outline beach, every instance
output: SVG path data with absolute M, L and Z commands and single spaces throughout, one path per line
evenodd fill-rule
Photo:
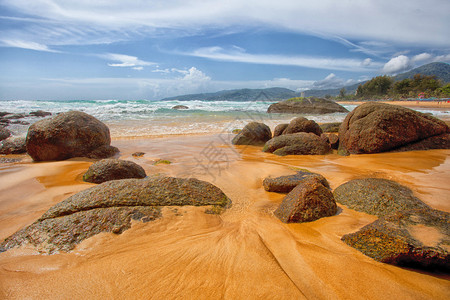
M 232 206 L 220 215 L 205 214 L 203 207 L 165 207 L 162 218 L 148 223 L 137 222 L 123 234 L 103 233 L 83 241 L 72 252 L 49 255 L 40 255 L 32 248 L 24 247 L 0 253 L 0 298 L 11 299 L 35 298 L 40 299 L 94 298 L 123 299 L 344 299 L 450 299 L 450 277 L 397 267 L 375 261 L 343 243 L 340 238 L 374 221 L 378 217 L 355 211 L 338 203 L 338 214 L 311 222 L 296 224 L 283 224 L 273 214 L 285 195 L 265 191 L 262 186 L 263 178 L 294 174 L 300 168 L 321 174 L 328 180 L 332 189 L 352 179 L 370 177 L 391 179 L 410 188 L 416 196 L 433 208 L 450 212 L 450 150 L 434 150 L 340 156 L 335 152 L 327 155 L 293 155 L 282 157 L 262 152 L 258 146 L 233 146 L 230 142 L 233 137 L 231 130 L 256 117 L 268 123 L 272 129 L 278 123 L 288 120 L 294 116 L 269 116 L 260 110 L 245 118 L 240 114 L 217 112 L 219 118 L 209 111 L 202 116 L 178 115 L 161 125 L 154 119 L 104 119 L 112 133 L 112 145 L 120 149 L 120 159 L 131 160 L 142 166 L 148 175 L 157 174 L 186 178 L 192 177 L 207 181 L 219 187 L 232 201 Z M 82 175 L 95 160 L 78 158 L 57 162 L 33 162 L 28 155 L 7 155 L 20 161 L 0 164 L 0 241 L 33 222 L 52 206 L 72 195 L 94 185 L 82 181 Z M 160 126 L 184 127 L 195 117 L 205 130 L 182 130 L 164 134 Z M 428 243 L 433 243 L 433 234 L 424 230 L 417 235 Z M 446 117 L 449 112 L 445 108 L 433 113 Z M 171 164 L 153 164 L 160 159 L 169 160 Z M 329 120 L 342 120 L 345 115 L 334 115 Z M 141 157 L 131 156 L 138 151 L 146 153 Z M 421 105 L 426 110 L 435 108 Z

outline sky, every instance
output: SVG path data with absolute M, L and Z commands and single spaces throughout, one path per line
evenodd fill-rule
M 394 75 L 424 64 L 437 61 L 450 62 L 450 1 L 446 0 L 339 0 L 230 0 L 224 1 L 178 0 L 0 0 L 0 100 L 47 100 L 142 99 L 155 100 L 183 94 L 213 92 L 225 89 L 281 87 L 297 90 L 336 88 L 366 80 L 378 75 Z

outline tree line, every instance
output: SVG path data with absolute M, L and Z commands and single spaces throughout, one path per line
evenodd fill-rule
M 355 95 L 346 95 L 344 87 L 340 92 L 338 98 L 343 99 L 355 98 L 360 99 L 387 98 L 419 98 L 417 97 L 429 98 L 433 97 L 440 98 L 446 98 L 450 97 L 450 83 L 443 85 L 441 81 L 436 78 L 436 76 L 430 76 L 417 74 L 411 79 L 407 78 L 400 81 L 396 81 L 391 77 L 385 75 L 383 76 L 378 76 L 363 84 L 359 85 Z

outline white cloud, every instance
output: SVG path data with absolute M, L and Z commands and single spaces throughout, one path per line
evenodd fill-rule
M 27 49 L 39 51 L 52 52 L 58 52 L 58 51 L 50 49 L 47 45 L 40 44 L 35 42 L 18 40 L 2 40 L 2 44 L 7 47 L 11 47 Z
M 365 71 L 369 70 L 369 65 L 376 66 L 377 65 L 370 60 L 368 66 L 363 64 L 368 62 L 367 59 L 362 61 L 357 59 L 324 57 L 279 55 L 263 54 L 253 54 L 245 52 L 243 49 L 239 49 L 233 48 L 229 50 L 216 46 L 210 47 L 200 48 L 193 51 L 180 53 L 186 55 L 211 59 L 212 60 L 237 62 L 246 63 L 261 64 L 276 65 L 295 66 L 312 68 L 351 71 Z
M 412 56 L 412 61 L 415 62 L 428 61 L 432 59 L 433 57 L 431 54 L 427 53 L 422 53 L 417 55 L 416 54 L 413 58 Z
M 331 89 L 340 88 L 344 86 L 352 84 L 357 82 L 356 80 L 350 79 L 346 80 L 337 76 L 333 73 L 330 73 L 330 74 L 323 79 L 324 80 L 319 80 L 314 82 L 311 88 L 314 89 Z
M 157 65 L 156 63 L 152 62 L 143 61 L 134 56 L 125 55 L 121 54 L 107 53 L 99 56 L 105 59 L 117 62 L 119 63 L 108 63 L 108 66 L 115 67 L 131 67 L 135 70 L 143 70 L 143 67 L 146 66 Z
M 382 71 L 387 74 L 394 74 L 405 71 L 411 68 L 412 66 L 410 59 L 406 56 L 404 55 L 400 55 L 398 56 L 393 58 L 386 63 L 383 68 Z
M 27 24 L 21 29 L 20 35 L 25 35 L 31 41 L 47 45 L 77 43 L 95 43 L 127 39 L 144 35 L 157 35 L 172 30 L 180 34 L 193 34 L 213 28 L 226 31 L 249 28 L 273 28 L 301 33 L 334 36 L 339 36 L 349 39 L 366 40 L 373 41 L 371 47 L 379 40 L 395 44 L 449 46 L 450 42 L 448 37 L 450 2 L 446 0 L 428 0 L 425 6 L 423 0 L 402 0 L 396 1 L 384 0 L 351 1 L 345 0 L 338 3 L 334 0 L 315 1 L 311 0 L 300 1 L 292 0 L 246 0 L 212 1 L 194 0 L 187 1 L 175 0 L 156 0 L 150 1 L 134 0 L 122 1 L 118 0 L 102 1 L 80 0 L 76 1 L 60 0 L 3 0 L 2 5 L 8 9 L 27 15 Z M 12 38 L 17 30 L 4 29 L 1 36 Z

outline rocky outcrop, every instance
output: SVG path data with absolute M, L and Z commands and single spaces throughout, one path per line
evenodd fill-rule
M 330 145 L 327 141 L 312 133 L 303 133 L 289 134 L 283 135 L 275 137 L 268 141 L 264 146 L 263 151 L 276 154 L 281 156 L 288 155 L 321 155 L 326 154 L 331 151 Z
M 321 136 L 322 139 L 325 139 L 329 143 L 331 148 L 334 149 L 338 149 L 339 143 L 339 138 L 337 134 L 331 133 L 323 133 Z
M 420 210 L 402 211 L 383 217 L 353 233 L 345 235 L 341 239 L 348 245 L 360 251 L 366 255 L 378 261 L 404 267 L 425 269 L 429 271 L 433 271 L 437 270 L 442 272 L 450 273 L 450 257 L 449 253 L 450 241 L 450 213 L 428 209 Z
M 285 129 L 282 134 L 290 134 L 302 132 L 311 133 L 313 133 L 319 136 L 322 134 L 322 130 L 318 124 L 314 121 L 313 120 L 309 120 L 303 117 L 297 117 L 291 121 Z
M 320 127 L 324 133 L 338 133 L 341 123 L 339 122 L 336 122 L 332 123 L 324 123 L 320 125 Z
M 293 98 L 270 105 L 267 112 L 270 113 L 278 113 L 313 114 L 342 113 L 348 112 L 349 111 L 342 106 L 333 101 L 321 98 L 310 97 L 312 98 Z
M 185 110 L 189 109 L 189 107 L 184 105 L 175 105 L 177 106 L 173 106 L 172 109 L 177 110 Z
M 91 165 L 83 177 L 83 181 L 94 183 L 100 183 L 112 180 L 126 179 L 133 178 L 145 178 L 146 176 L 145 170 L 142 167 L 135 163 L 130 161 L 115 159 L 103 159 L 98 161 Z
M 185 205 L 213 207 L 215 212 L 219 212 L 231 204 L 227 196 L 217 187 L 209 183 L 195 179 L 187 179 L 167 177 L 152 177 L 144 179 L 129 179 L 109 181 L 80 192 L 57 204 L 51 208 L 34 223 L 10 236 L 0 246 L 0 252 L 23 245 L 30 245 L 35 246 L 37 250 L 43 253 L 53 253 L 59 251 L 70 251 L 83 240 L 102 232 L 121 233 L 131 227 L 131 220 L 138 220 L 144 222 L 151 221 L 161 217 L 161 206 L 181 206 Z
M 98 153 L 108 155 L 114 151 L 105 151 L 109 149 L 110 141 L 110 133 L 107 126 L 95 118 L 85 113 L 76 111 L 71 111 L 66 113 L 62 113 L 52 118 L 41 120 L 31 125 L 28 131 L 27 138 L 27 153 L 36 161 L 62 160 L 74 157 L 80 157 L 87 156 L 98 148 L 103 146 L 103 150 Z
M 306 171 L 298 171 L 297 174 L 277 177 L 275 178 L 265 178 L 263 181 L 263 186 L 265 190 L 269 192 L 288 193 L 294 189 L 295 187 L 308 178 L 313 177 L 317 178 L 321 184 L 328 188 L 330 187 L 328 181 L 323 176 L 319 174 Z
M 288 194 L 286 196 L 278 208 L 274 213 L 283 223 L 296 223 L 313 221 L 323 217 L 336 215 L 337 209 L 336 203 L 330 190 L 322 184 L 320 180 L 316 177 L 308 177 L 298 185 Z
M 339 154 L 376 153 L 395 150 L 396 149 L 410 144 L 414 144 L 431 137 L 445 134 L 449 132 L 448 126 L 442 121 L 431 116 L 406 108 L 398 106 L 380 103 L 366 103 L 359 106 L 349 113 L 341 125 L 339 132 L 339 138 L 340 142 L 339 149 Z M 430 143 L 439 147 L 440 143 Z M 445 145 L 450 144 L 445 141 Z
M 0 154 L 21 154 L 26 153 L 26 139 L 23 137 L 11 137 L 9 138 L 4 140 L 0 142 Z
M 237 145 L 252 145 L 259 146 L 263 145 L 272 138 L 272 134 L 270 128 L 266 125 L 262 123 L 255 122 L 251 122 L 244 127 L 232 140 L 232 144 Z
M 285 130 L 289 125 L 290 124 L 280 124 L 278 125 L 274 128 L 273 138 L 274 137 L 276 137 L 282 135 Z
M 11 131 L 5 128 L 0 126 L 0 141 L 4 140 L 11 136 Z
M 381 217 L 391 214 L 395 212 L 416 209 L 430 209 L 427 205 L 415 196 L 410 189 L 395 182 L 390 180 L 378 178 L 366 178 L 362 179 L 355 179 L 341 185 L 335 189 L 333 193 L 336 201 L 352 209 Z
M 51 116 L 52 114 L 52 113 L 41 110 L 36 110 L 38 111 L 33 111 L 28 114 L 35 117 L 42 117 Z

